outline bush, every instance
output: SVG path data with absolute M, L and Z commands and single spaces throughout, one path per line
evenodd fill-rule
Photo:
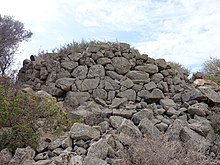
M 212 76 L 219 75 L 220 73 L 220 59 L 214 58 L 210 58 L 210 59 L 204 62 L 203 67 L 204 72 L 208 75 Z
M 131 141 L 131 145 L 127 146 L 127 147 L 122 153 L 122 165 L 162 165 L 160 164 L 167 165 L 177 165 L 175 164 L 182 165 L 207 165 L 216 164 L 217 160 L 215 160 L 209 155 L 192 147 L 194 145 L 186 144 L 181 143 L 183 142 L 177 141 L 170 141 L 168 136 L 167 135 L 160 139 L 156 137 L 146 137 L 137 139 L 133 139 L 133 141 Z
M 214 58 L 210 58 L 210 59 L 205 62 L 204 62 L 203 66 L 203 70 L 207 78 L 207 79 L 211 80 L 219 85 L 220 85 L 220 59 Z
M 0 150 L 7 147 L 10 151 L 14 152 L 16 148 L 30 146 L 34 148 L 37 146 L 38 140 L 38 131 L 39 127 L 43 127 L 45 131 L 54 131 L 58 132 L 62 130 L 68 130 L 72 125 L 74 121 L 66 118 L 66 113 L 62 111 L 62 107 L 57 103 L 55 97 L 54 99 L 50 99 L 43 97 L 38 96 L 33 92 L 22 92 L 19 88 L 15 87 L 18 85 L 4 79 L 7 83 L 6 82 L 4 86 L 0 84 L 0 130 L 4 128 L 10 128 L 10 131 L 0 131 Z M 44 121 L 42 125 L 39 126 L 39 120 L 41 119 Z

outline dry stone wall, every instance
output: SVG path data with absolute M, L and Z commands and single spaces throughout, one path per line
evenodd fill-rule
M 77 106 L 89 100 L 94 100 L 103 105 L 108 105 L 116 107 L 126 101 L 137 102 L 143 101 L 149 103 L 154 103 L 165 97 L 171 97 L 175 96 L 177 100 L 182 101 L 181 95 L 179 96 L 175 94 L 184 91 L 187 79 L 186 74 L 178 72 L 176 69 L 169 66 L 164 59 L 153 59 L 145 54 L 141 55 L 138 50 L 131 48 L 129 44 L 123 43 L 117 44 L 103 44 L 89 45 L 88 47 L 75 51 L 71 51 L 64 53 L 51 53 L 46 54 L 42 57 L 35 56 L 31 56 L 29 60 L 25 60 L 19 74 L 19 80 L 31 86 L 37 90 L 43 89 L 60 100 L 63 100 L 70 105 Z
M 215 149 L 220 148 L 219 123 L 219 110 L 210 110 L 210 103 L 220 104 L 220 93 L 208 85 L 198 85 L 202 83 L 200 81 L 195 84 L 189 83 L 186 75 L 175 68 L 173 68 L 163 59 L 153 59 L 145 55 L 141 55 L 137 50 L 130 48 L 130 45 L 123 43 L 118 44 L 104 44 L 90 45 L 77 50 L 71 50 L 59 53 L 45 54 L 43 57 L 31 56 L 29 60 L 24 60 L 23 67 L 19 72 L 19 80 L 31 86 L 36 90 L 44 90 L 35 93 L 42 94 L 47 92 L 56 97 L 59 101 L 63 101 L 75 107 L 70 107 L 67 117 L 74 120 L 85 119 L 84 123 L 74 123 L 69 132 L 55 140 L 45 135 L 41 139 L 38 147 L 35 151 L 29 147 L 17 149 L 12 159 L 8 150 L 1 150 L 0 155 L 4 154 L 10 164 L 20 165 L 33 164 L 37 165 L 42 164 L 87 165 L 96 164 L 111 165 L 122 164 L 120 153 L 126 150 L 131 144 L 131 139 L 137 139 L 141 141 L 143 137 L 149 136 L 153 139 L 161 138 L 161 135 L 169 135 L 170 140 L 176 142 L 181 141 L 181 144 L 197 148 L 201 151 L 205 151 L 214 157 L 218 155 Z M 211 119 L 216 115 L 216 124 L 214 127 Z M 158 150 L 159 155 L 160 159 L 162 151 Z

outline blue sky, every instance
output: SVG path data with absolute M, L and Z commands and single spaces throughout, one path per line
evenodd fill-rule
M 0 0 L 0 14 L 5 15 L 12 15 L 17 19 L 24 23 L 26 28 L 31 30 L 34 34 L 31 40 L 21 46 L 21 53 L 17 55 L 17 63 L 22 61 L 26 58 L 33 54 L 37 54 L 39 50 L 52 50 L 73 41 L 90 40 L 99 40 L 125 42 L 129 43 L 136 48 L 142 53 L 146 53 L 153 58 L 163 58 L 167 61 L 179 62 L 193 71 L 201 69 L 203 62 L 211 57 L 220 58 L 220 0 L 6 0 Z

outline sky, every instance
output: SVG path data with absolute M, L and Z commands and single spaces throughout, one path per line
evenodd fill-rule
M 24 59 L 28 59 L 32 55 L 36 55 L 41 50 L 46 50 L 50 51 L 55 48 L 58 48 L 73 41 L 92 40 L 119 42 L 124 42 L 129 43 L 132 47 L 136 48 L 143 54 L 147 54 L 154 59 L 163 58 L 167 61 L 177 62 L 185 66 L 193 72 L 198 71 L 202 69 L 202 64 L 211 58 L 220 58 L 220 0 L 6 0 L 0 0 L 0 14 L 14 16 L 14 18 L 24 23 L 25 28 L 32 31 L 33 35 L 30 41 L 22 44 L 19 52 L 16 56 L 16 62 L 19 67 Z

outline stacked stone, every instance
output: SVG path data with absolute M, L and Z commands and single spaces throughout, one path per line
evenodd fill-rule
M 209 102 L 220 104 L 220 93 L 208 87 L 201 86 L 197 87 L 190 83 L 186 83 L 187 79 L 185 74 L 179 72 L 168 65 L 164 59 L 159 59 L 155 60 L 145 55 L 141 55 L 137 50 L 130 48 L 130 45 L 123 43 L 118 44 L 91 45 L 85 49 L 75 52 L 70 52 L 66 54 L 50 54 L 46 55 L 42 58 L 31 55 L 31 60 L 25 60 L 22 68 L 19 73 L 19 80 L 29 85 L 38 90 L 45 90 L 50 94 L 56 97 L 59 101 L 63 101 L 67 104 L 78 107 L 69 110 L 67 117 L 75 120 L 82 119 L 86 119 L 95 120 L 94 115 L 100 119 L 92 124 L 75 123 L 69 132 L 55 140 L 46 137 L 42 138 L 38 148 L 34 150 L 29 147 L 21 149 L 17 149 L 14 158 L 7 150 L 2 150 L 0 154 L 4 154 L 10 164 L 31 164 L 40 165 L 45 164 L 94 165 L 98 164 L 111 165 L 121 164 L 121 160 L 119 154 L 125 147 L 130 145 L 132 139 L 142 138 L 146 135 L 154 138 L 160 138 L 166 132 L 172 140 L 179 140 L 183 142 L 188 142 L 194 146 L 206 150 L 212 147 L 220 147 L 220 136 L 216 134 L 212 126 L 210 119 L 216 113 L 209 110 Z
M 170 97 L 184 90 L 187 78 L 183 73 L 179 73 L 175 68 L 171 68 L 164 59 L 152 59 L 145 54 L 141 55 L 136 49 L 130 48 L 130 45 L 125 43 L 116 44 L 90 45 L 86 49 L 74 52 L 70 52 L 67 54 L 49 54 L 42 58 L 34 56 L 31 56 L 31 60 L 25 60 L 22 68 L 19 73 L 19 80 L 27 84 L 31 85 L 38 90 L 43 89 L 60 100 L 63 100 L 70 105 L 77 106 L 88 100 L 94 99 L 98 102 L 105 105 L 110 105 L 119 101 L 128 101 L 139 102 L 144 101 L 148 103 L 156 102 L 165 97 L 165 96 Z

